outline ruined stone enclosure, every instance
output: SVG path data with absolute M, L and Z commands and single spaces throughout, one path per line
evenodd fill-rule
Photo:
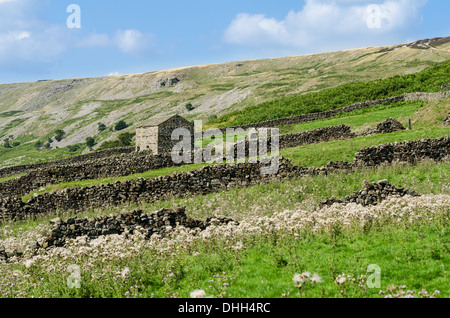
M 171 152 L 173 147 L 180 141 L 178 140 L 172 141 L 171 139 L 173 131 L 178 128 L 185 128 L 189 130 L 191 134 L 193 144 L 194 136 L 194 124 L 178 115 L 163 117 L 154 117 L 136 129 L 136 151 L 150 151 L 155 155 Z

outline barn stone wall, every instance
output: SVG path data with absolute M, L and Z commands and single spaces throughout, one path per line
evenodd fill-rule
M 192 150 L 194 143 L 194 125 L 188 121 L 181 117 L 176 117 L 163 123 L 159 126 L 158 137 L 158 154 L 165 153 L 170 153 L 175 145 L 179 143 L 179 141 L 172 141 L 171 139 L 173 131 L 178 128 L 184 128 L 189 130 L 191 138 L 191 144 Z
M 150 151 L 154 154 L 158 154 L 158 135 L 159 137 L 158 131 L 158 127 L 141 127 L 136 129 L 136 151 Z

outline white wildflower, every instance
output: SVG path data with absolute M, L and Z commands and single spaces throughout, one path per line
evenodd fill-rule
M 313 275 L 310 280 L 313 283 L 322 283 L 323 281 L 319 275 L 317 274 L 313 274 Z
M 36 262 L 32 259 L 26 259 L 28 260 L 24 261 L 24 264 L 26 268 L 29 268 Z
M 127 278 L 130 274 L 130 269 L 127 267 L 126 267 L 122 270 L 121 274 L 122 278 Z
M 195 290 L 191 292 L 190 295 L 191 298 L 203 298 L 207 295 L 206 294 L 204 290 Z
M 339 285 L 343 285 L 346 281 L 346 277 L 345 274 L 341 274 L 343 275 L 340 275 L 336 278 L 335 283 Z
M 303 274 L 295 274 L 292 280 L 295 284 L 302 284 L 304 283 L 304 279 L 302 275 Z

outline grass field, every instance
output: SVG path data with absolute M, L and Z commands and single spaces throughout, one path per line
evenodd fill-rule
M 164 240 L 145 241 L 139 235 L 127 239 L 117 236 L 104 237 L 90 244 L 81 240 L 74 241 L 68 247 L 33 256 L 27 247 L 50 231 L 45 218 L 0 226 L 0 245 L 24 251 L 24 259 L 12 264 L 1 264 L 0 295 L 6 297 L 188 297 L 193 290 L 202 289 L 208 295 L 216 297 L 272 298 L 291 297 L 384 297 L 379 291 L 392 290 L 391 285 L 402 286 L 417 293 L 425 289 L 431 294 L 437 289 L 440 293 L 435 297 L 450 297 L 449 249 L 450 229 L 449 223 L 450 163 L 424 162 L 418 165 L 389 166 L 376 169 L 296 179 L 202 196 L 145 204 L 138 207 L 150 212 L 162 207 L 186 206 L 188 216 L 202 219 L 212 215 L 228 215 L 241 223 L 238 227 L 214 227 L 201 234 L 194 235 L 180 229 Z M 345 208 L 338 206 L 323 210 L 314 210 L 321 197 L 347 195 L 361 188 L 362 181 L 366 179 L 374 181 L 386 178 L 399 186 L 404 186 L 422 193 L 436 194 L 417 198 L 392 199 L 373 209 L 352 205 Z M 81 289 L 68 289 L 67 280 L 71 273 L 68 269 L 70 265 L 80 266 Z M 322 283 L 305 282 L 300 290 L 293 281 L 294 275 L 306 272 L 320 276 Z M 378 265 L 381 271 L 379 288 L 369 288 L 368 281 L 373 281 L 373 273 L 367 271 L 369 265 Z M 86 212 L 78 216 L 114 213 L 133 209 L 139 206 L 125 206 L 120 208 Z M 339 276 L 344 273 L 346 277 L 345 282 Z
M 406 93 L 419 92 L 437 92 L 441 88 L 442 84 L 450 81 L 450 76 L 449 74 L 450 64 L 449 60 L 426 69 L 418 73 L 400 76 L 396 76 L 380 80 L 349 83 L 315 92 L 279 98 L 275 98 L 267 102 L 251 106 L 239 111 L 232 112 L 210 121 L 210 124 L 216 124 L 222 127 L 240 125 L 260 122 L 268 120 L 336 109 L 356 103 L 396 96 Z
M 0 182 L 3 182 L 18 178 L 23 176 L 27 174 L 24 173 L 22 174 L 20 174 L 7 177 L 1 178 L 0 177 Z
M 186 207 L 188 217 L 204 220 L 212 216 L 226 216 L 238 221 L 239 225 L 212 226 L 201 232 L 177 227 L 165 238 L 155 236 L 146 241 L 141 233 L 103 236 L 91 241 L 84 237 L 70 240 L 65 247 L 35 251 L 34 247 L 52 232 L 50 221 L 55 215 L 42 216 L 18 222 L 0 224 L 0 250 L 15 251 L 23 256 L 10 258 L 8 263 L 0 261 L 0 298 L 17 297 L 72 298 L 155 298 L 188 297 L 195 291 L 216 298 L 371 298 L 404 296 L 450 298 L 450 161 L 438 163 L 426 160 L 416 164 L 392 164 L 369 168 L 359 168 L 352 172 L 338 171 L 323 175 L 299 177 L 204 195 L 168 199 L 151 203 L 132 204 L 88 210 L 75 214 L 69 211 L 59 211 L 58 216 L 65 219 L 71 217 L 92 217 L 141 209 L 149 214 L 162 208 Z M 292 159 L 293 165 L 321 167 L 331 161 L 351 161 L 361 148 L 380 144 L 446 136 L 450 134 L 450 128 L 441 124 L 450 107 L 450 100 L 431 103 L 413 102 L 382 105 L 304 124 L 280 127 L 282 133 L 295 133 L 323 127 L 347 124 L 355 131 L 362 132 L 389 117 L 397 118 L 405 126 L 408 119 L 412 119 L 413 129 L 393 133 L 315 144 L 282 150 L 280 155 Z M 365 179 L 374 182 L 385 178 L 395 185 L 417 191 L 421 197 L 392 197 L 376 206 L 365 207 L 354 204 L 318 208 L 321 199 L 332 197 L 341 198 L 360 190 Z M 201 168 L 205 163 L 150 171 L 123 177 L 80 181 L 51 185 L 24 196 L 25 202 L 35 193 L 124 181 L 137 178 L 150 178 Z M 405 77 L 413 88 L 422 78 L 431 90 L 439 80 L 449 75 L 441 72 L 442 65 L 436 68 L 439 77 L 415 75 L 377 82 L 366 94 L 380 95 L 401 92 Z M 62 149 L 40 153 L 29 144 L 22 144 L 17 152 L 32 161 L 68 154 Z M 353 100 L 354 95 L 334 98 L 334 105 Z M 13 152 L 2 151 L 0 160 L 14 161 Z M 315 96 L 324 100 L 332 92 L 339 92 L 343 87 Z M 215 90 L 230 89 L 226 84 L 210 87 Z M 238 111 L 236 120 L 251 120 Z M 366 88 L 366 82 L 344 87 Z M 277 100 L 268 106 L 300 98 Z M 75 280 L 80 283 L 78 289 L 71 285 Z M 18 176 L 0 179 L 3 183 Z M 384 92 L 386 82 L 393 85 Z M 267 89 L 283 87 L 270 84 Z
M 414 102 L 404 102 L 387 105 L 382 105 L 369 109 L 359 110 L 346 114 L 342 114 L 332 118 L 296 125 L 281 127 L 280 133 L 295 133 L 325 127 L 347 124 L 356 132 L 363 132 L 389 117 L 395 118 L 406 125 L 408 118 L 412 119 L 414 123 L 412 131 L 407 130 L 388 134 L 376 135 L 301 146 L 281 150 L 280 155 L 292 159 L 292 164 L 305 167 L 321 167 L 332 161 L 353 161 L 355 155 L 361 148 L 392 142 L 399 142 L 407 140 L 414 140 L 428 138 L 436 138 L 450 134 L 450 127 L 446 127 L 441 124 L 449 106 L 450 100 L 446 100 L 434 103 Z M 34 194 L 61 190 L 65 188 L 83 187 L 141 178 L 152 178 L 177 172 L 189 171 L 201 168 L 204 164 L 195 164 L 178 167 L 165 168 L 127 176 L 102 179 L 67 182 L 53 185 L 49 185 L 24 196 L 22 201 L 27 202 Z M 244 133 L 238 140 L 246 137 Z

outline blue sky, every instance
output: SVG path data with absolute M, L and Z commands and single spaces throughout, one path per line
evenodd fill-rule
M 450 1 L 436 0 L 241 0 L 214 1 L 210 0 L 173 0 L 169 1 L 117 0 L 0 0 L 0 83 L 6 83 L 67 78 L 94 77 L 116 74 L 140 73 L 185 66 L 243 60 L 268 58 L 325 52 L 354 48 L 404 43 L 426 38 L 450 35 Z M 80 20 L 71 18 L 75 11 L 67 12 L 69 4 L 76 4 L 80 9 Z M 68 17 L 73 22 L 79 22 L 80 28 L 69 28 L 67 23 Z

